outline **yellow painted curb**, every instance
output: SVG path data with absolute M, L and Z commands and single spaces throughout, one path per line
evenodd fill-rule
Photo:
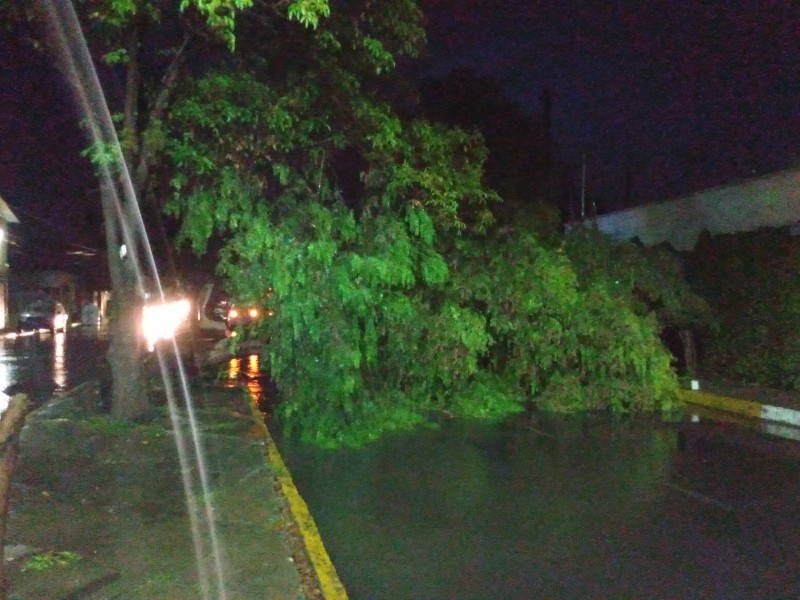
M 688 390 L 680 390 L 681 396 L 685 402 L 731 412 L 755 419 L 761 419 L 762 415 L 762 406 L 760 403 L 703 392 Z
M 294 485 L 291 475 L 282 458 L 255 402 L 251 401 L 251 409 L 253 413 L 254 420 L 261 430 L 265 440 L 267 456 L 303 538 L 304 543 L 321 588 L 325 600 L 347 600 L 348 596 L 327 553 L 316 525 L 305 502 Z

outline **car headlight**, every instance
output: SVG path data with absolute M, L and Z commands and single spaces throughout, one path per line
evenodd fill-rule
M 187 319 L 190 309 L 190 304 L 186 299 L 177 301 L 144 306 L 142 317 L 142 330 L 150 352 L 154 349 L 155 343 L 161 339 L 169 339 L 173 338 L 179 326 Z

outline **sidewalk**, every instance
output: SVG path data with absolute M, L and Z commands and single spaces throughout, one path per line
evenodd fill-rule
M 30 414 L 20 437 L 20 455 L 12 486 L 6 539 L 9 598 L 21 600 L 58 599 L 193 600 L 202 597 L 174 433 L 165 406 L 155 421 L 145 424 L 126 424 L 91 414 L 97 392 L 95 385 L 86 385 Z M 226 389 L 217 384 L 198 387 L 193 394 L 206 460 L 212 510 L 222 555 L 225 595 L 230 600 L 323 598 L 287 502 L 267 457 L 265 431 L 252 412 L 247 395 L 240 389 Z M 220 597 L 212 572 L 210 598 Z
M 695 391 L 691 390 L 681 390 L 682 399 L 688 404 L 701 406 L 714 410 L 718 410 L 757 420 L 765 433 L 800 441 L 800 393 L 754 386 L 746 387 L 708 381 L 700 381 L 700 389 Z

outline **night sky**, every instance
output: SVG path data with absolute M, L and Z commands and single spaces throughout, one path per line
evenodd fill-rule
M 498 79 L 512 98 L 531 111 L 539 111 L 542 90 L 549 87 L 553 95 L 555 134 L 563 157 L 576 164 L 575 175 L 579 179 L 582 156 L 586 154 L 587 184 L 593 194 L 609 197 L 622 195 L 627 171 L 634 176 L 633 202 L 656 201 L 793 166 L 800 162 L 800 2 L 766 0 L 739 0 L 735 2 L 699 2 L 692 0 L 650 0 L 642 2 L 559 0 L 423 0 L 421 4 L 430 20 L 429 38 L 433 73 L 442 73 L 461 64 Z
M 32 52 L 24 42 L 0 29 L 0 153 L 0 193 L 21 221 L 11 229 L 10 260 L 22 258 L 26 265 L 28 257 L 36 262 L 41 254 L 45 260 L 58 259 L 53 266 L 65 267 L 75 260 L 68 252 L 97 248 L 102 227 L 100 206 L 91 167 L 80 154 L 88 143 L 79 126 L 79 116 L 70 90 L 56 69 L 49 55 Z M 23 236 L 28 240 L 28 244 L 14 244 Z
M 800 164 L 800 2 L 741 0 L 735 3 L 682 1 L 621 2 L 562 0 L 421 0 L 420 4 L 429 19 L 429 51 L 425 73 L 444 76 L 453 67 L 466 66 L 497 79 L 509 96 L 534 113 L 540 110 L 541 92 L 547 87 L 552 93 L 555 138 L 560 156 L 573 166 L 575 180 L 580 180 L 580 165 L 585 154 L 588 193 L 599 198 L 620 198 L 627 173 L 633 176 L 633 203 L 655 201 Z M 99 230 L 99 205 L 88 165 L 78 154 L 86 144 L 79 130 L 72 97 L 45 55 L 35 56 L 2 31 L 0 43 L 0 193 L 27 223 L 37 222 L 44 240 L 67 240 L 89 245 Z

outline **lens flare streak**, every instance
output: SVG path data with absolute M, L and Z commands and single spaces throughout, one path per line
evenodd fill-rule
M 57 0 L 43 0 L 56 46 L 55 50 L 64 71 L 68 76 L 94 145 L 113 150 L 120 173 L 112 173 L 110 164 L 100 164 L 103 212 L 108 241 L 117 239 L 117 228 L 121 232 L 123 244 L 127 251 L 124 259 L 135 272 L 137 291 L 144 298 L 146 291 L 145 280 L 154 281 L 157 295 L 163 302 L 164 294 L 132 182 L 103 92 L 72 2 Z M 210 600 L 214 579 L 218 600 L 227 600 L 221 549 L 215 523 L 206 465 L 197 422 L 177 344 L 173 338 L 173 350 L 179 366 L 179 391 L 183 396 L 192 441 L 186 439 L 184 421 L 181 417 L 175 383 L 165 361 L 163 349 L 159 349 L 158 356 L 168 400 L 191 526 L 199 584 L 204 600 Z M 146 260 L 146 270 L 140 262 L 141 253 Z M 213 569 L 207 563 L 209 553 L 213 560 Z

